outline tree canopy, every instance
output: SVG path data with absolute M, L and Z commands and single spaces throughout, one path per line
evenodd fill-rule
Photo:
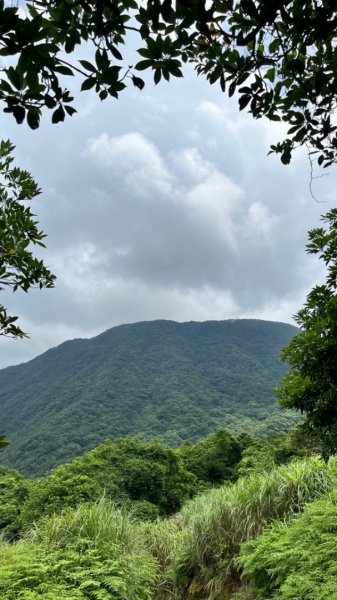
M 44 246 L 42 239 L 46 236 L 39 229 L 29 206 L 25 206 L 24 202 L 29 201 L 38 195 L 40 191 L 36 183 L 28 172 L 12 165 L 13 158 L 12 153 L 15 147 L 8 141 L 1 141 L 0 146 L 0 241 L 0 291 L 7 289 L 14 291 L 20 289 L 26 292 L 33 286 L 44 287 L 53 287 L 55 277 L 42 261 L 32 255 L 31 245 Z M 18 317 L 9 315 L 5 307 L 0 304 L 0 335 L 9 335 L 15 337 L 22 337 L 26 335 L 16 323 Z
M 155 83 L 173 77 L 182 77 L 182 63 L 189 63 L 212 84 L 216 83 L 232 97 L 236 92 L 240 110 L 247 108 L 256 119 L 264 116 L 273 121 L 285 121 L 289 126 L 287 138 L 271 147 L 271 152 L 279 153 L 284 164 L 290 163 L 293 149 L 305 144 L 321 166 L 329 166 L 336 160 L 337 136 L 332 117 L 336 104 L 336 44 L 337 0 L 214 0 L 210 2 L 203 0 L 149 0 L 143 3 L 132 0 L 85 0 L 80 2 L 64 0 L 34 0 L 25 4 L 25 11 L 17 6 L 7 5 L 3 0 L 0 4 L 0 57 L 10 57 L 10 63 L 2 69 L 0 81 L 0 98 L 4 105 L 4 111 L 13 114 L 19 124 L 26 119 L 32 130 L 38 127 L 43 107 L 51 110 L 53 124 L 76 112 L 72 97 L 65 85 L 65 78 L 76 74 L 82 78 L 81 90 L 94 89 L 103 101 L 109 96 L 117 98 L 129 81 L 141 90 L 145 81 L 138 75 L 143 71 L 152 70 Z M 139 37 L 138 58 L 132 67 L 124 61 L 124 47 L 128 48 L 130 35 Z M 80 45 L 92 51 L 90 60 L 77 60 Z
M 305 414 L 307 418 L 306 427 L 320 436 L 325 455 L 337 452 L 337 368 L 337 240 L 337 209 L 332 209 L 321 218 L 326 226 L 309 231 L 308 253 L 318 255 L 326 267 L 326 279 L 324 284 L 315 286 L 308 295 L 304 307 L 296 314 L 295 319 L 301 330 L 284 350 L 283 358 L 293 367 L 285 377 L 283 385 L 278 391 L 282 406 L 294 408 Z

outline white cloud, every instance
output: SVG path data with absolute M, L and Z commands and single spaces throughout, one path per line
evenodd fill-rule
M 215 121 L 218 127 L 219 123 L 226 122 L 224 110 L 220 106 L 214 102 L 207 100 L 203 100 L 196 106 L 196 111 L 205 116 Z
M 130 191 L 141 197 L 146 199 L 149 194 L 159 192 L 169 194 L 171 190 L 169 174 L 157 149 L 152 143 L 141 134 L 137 132 L 132 132 L 118 137 L 109 137 L 107 133 L 101 134 L 98 138 L 90 140 L 88 144 L 88 149 L 84 155 L 89 155 L 99 166 L 109 170 L 113 175 L 124 179 L 130 189 Z

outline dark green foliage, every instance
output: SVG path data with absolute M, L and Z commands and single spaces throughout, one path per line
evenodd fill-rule
M 194 445 L 190 444 L 186 444 L 178 451 L 183 460 L 186 469 L 194 474 L 198 480 L 213 485 L 222 483 L 225 481 L 231 481 L 237 479 L 237 466 L 241 458 L 241 448 L 239 443 L 228 431 L 221 430 Z
M 12 153 L 15 147 L 8 141 L 0 141 L 0 148 L 0 288 L 0 293 L 7 289 L 12 291 L 21 290 L 26 292 L 33 287 L 53 287 L 55 278 L 41 260 L 33 256 L 31 245 L 44 246 L 43 240 L 45 236 L 40 230 L 29 207 L 25 206 L 24 202 L 30 201 L 40 193 L 38 186 L 28 172 L 12 165 L 13 160 Z M 16 323 L 18 317 L 9 315 L 5 307 L 0 303 L 0 335 L 6 335 L 23 338 L 25 334 Z
M 28 495 L 29 489 L 29 483 L 15 470 L 4 467 L 0 467 L 0 533 L 5 535 L 7 539 L 13 539 L 18 533 L 20 527 L 18 521 L 18 519 L 22 506 Z
M 3 448 L 7 447 L 8 446 L 8 442 L 6 441 L 5 436 L 0 436 L 0 449 Z
M 336 598 L 337 562 L 337 492 L 335 489 L 332 493 L 308 505 L 302 516 L 284 523 L 276 522 L 272 527 L 264 532 L 255 540 L 244 544 L 242 548 L 240 561 L 244 568 L 244 574 L 249 577 L 254 586 L 257 600 L 273 599 L 278 600 L 331 600 Z
M 304 308 L 299 311 L 295 318 L 301 330 L 293 339 L 283 353 L 283 357 L 292 367 L 285 379 L 283 385 L 278 391 L 278 395 L 284 407 L 296 409 L 306 415 L 306 423 L 308 430 L 319 436 L 326 456 L 337 451 L 337 336 L 337 209 L 333 209 L 321 218 L 325 224 L 325 228 L 318 228 L 309 232 L 308 254 L 317 254 L 326 267 L 326 280 L 324 284 L 313 288 L 308 295 Z
M 240 462 L 237 466 L 237 475 L 244 476 L 253 473 L 267 472 L 279 465 L 287 463 L 299 458 L 304 458 L 314 454 L 322 455 L 322 448 L 318 441 L 312 436 L 308 436 L 302 426 L 296 426 L 289 433 L 262 439 L 251 439 L 242 452 L 242 458 Z
M 290 325 L 253 320 L 196 323 L 177 323 L 169 321 L 146 322 L 116 327 L 90 340 L 73 340 L 51 350 L 28 363 L 0 371 L 0 403 L 3 428 L 11 445 L 1 453 L 1 460 L 29 475 L 41 475 L 52 467 L 79 455 L 108 438 L 114 439 L 127 435 L 139 435 L 144 438 L 158 436 L 170 445 L 177 446 L 186 441 L 195 441 L 220 428 L 224 428 L 236 433 L 243 431 L 257 432 L 264 427 L 263 434 L 282 432 L 295 421 L 293 414 L 281 415 L 273 393 L 286 369 L 279 359 L 280 349 L 287 344 L 297 330 Z
M 67 507 L 74 508 L 82 503 L 95 501 L 104 496 L 124 506 L 138 519 L 152 519 L 177 512 L 183 503 L 197 493 L 215 485 L 236 480 L 239 475 L 266 471 L 300 456 L 309 455 L 312 451 L 297 431 L 285 436 L 263 440 L 252 439 L 248 434 L 242 434 L 236 439 L 227 431 L 221 430 L 193 445 L 188 442 L 175 451 L 158 441 L 143 442 L 136 438 L 124 438 L 113 442 L 107 441 L 78 459 L 57 468 L 49 475 L 37 480 L 25 480 L 19 473 L 4 466 L 0 472 L 0 487 L 1 515 L 0 526 L 7 539 L 11 539 L 44 516 L 62 512 Z
M 237 92 L 240 111 L 247 108 L 255 118 L 266 117 L 272 121 L 285 121 L 289 127 L 285 141 L 271 147 L 271 152 L 280 153 L 283 164 L 289 164 L 294 147 L 306 144 L 315 152 L 319 163 L 327 166 L 336 160 L 337 136 L 332 116 L 336 106 L 336 4 L 330 0 L 321 0 L 318 4 L 308 0 L 290 0 L 272 3 L 268 0 L 212 1 L 198 0 L 191 2 L 165 0 L 138 2 L 134 0 L 71 2 L 56 0 L 36 0 L 25 4 L 26 10 L 1 2 L 0 7 L 1 56 L 12 58 L 2 71 L 0 82 L 0 99 L 5 105 L 4 111 L 13 115 L 18 124 L 26 121 L 32 129 L 38 128 L 43 107 L 52 110 L 52 123 L 57 123 L 74 114 L 73 99 L 63 82 L 65 77 L 80 75 L 82 91 L 93 89 L 102 101 L 109 97 L 117 98 L 128 82 L 140 90 L 146 85 L 140 75 L 145 70 L 151 70 L 155 83 L 183 76 L 182 65 L 190 62 L 212 85 L 216 83 L 231 97 Z M 134 45 L 135 36 L 141 46 L 138 50 L 140 61 L 123 57 L 125 46 Z M 76 61 L 71 56 L 85 42 L 89 59 Z
M 30 482 L 28 498 L 21 505 L 21 513 L 16 525 L 24 529 L 43 516 L 61 512 L 67 507 L 75 507 L 84 502 L 94 501 L 104 496 L 129 507 L 132 512 L 139 517 L 153 518 L 161 514 L 170 514 L 179 510 L 183 501 L 188 499 L 196 492 L 196 477 L 184 468 L 183 463 L 178 454 L 158 441 L 144 443 L 135 438 L 127 438 L 113 442 L 107 441 L 82 457 L 55 469 L 49 476 Z

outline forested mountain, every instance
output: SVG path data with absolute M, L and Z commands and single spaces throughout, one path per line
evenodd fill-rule
M 287 367 L 279 359 L 280 349 L 285 346 L 296 332 L 296 328 L 286 324 L 255 320 L 238 320 L 179 323 L 161 320 L 114 327 L 92 339 L 78 339 L 64 343 L 29 362 L 0 371 L 1 432 L 6 434 L 11 446 L 1 453 L 1 461 L 28 474 L 42 474 L 52 467 L 84 452 L 108 438 L 112 439 L 127 435 L 137 435 L 146 438 L 156 435 L 171 445 L 178 445 L 186 440 L 196 440 L 222 427 L 237 433 L 247 431 L 272 434 L 286 429 L 294 417 L 279 410 L 273 393 Z

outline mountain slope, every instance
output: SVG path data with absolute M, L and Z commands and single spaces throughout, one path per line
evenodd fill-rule
M 1 453 L 1 461 L 30 474 L 38 474 L 95 446 L 105 439 L 127 435 L 160 436 L 167 442 L 176 445 L 188 439 L 195 440 L 220 427 L 225 427 L 235 432 L 255 429 L 259 427 L 282 429 L 287 426 L 289 419 L 279 412 L 272 390 L 279 382 L 286 369 L 279 359 L 280 349 L 285 346 L 296 332 L 296 328 L 286 324 L 254 320 L 232 320 L 198 323 L 178 323 L 170 321 L 143 322 L 115 327 L 90 340 L 80 339 L 67 342 L 24 364 L 0 370 L 1 432 L 6 433 L 11 446 Z

